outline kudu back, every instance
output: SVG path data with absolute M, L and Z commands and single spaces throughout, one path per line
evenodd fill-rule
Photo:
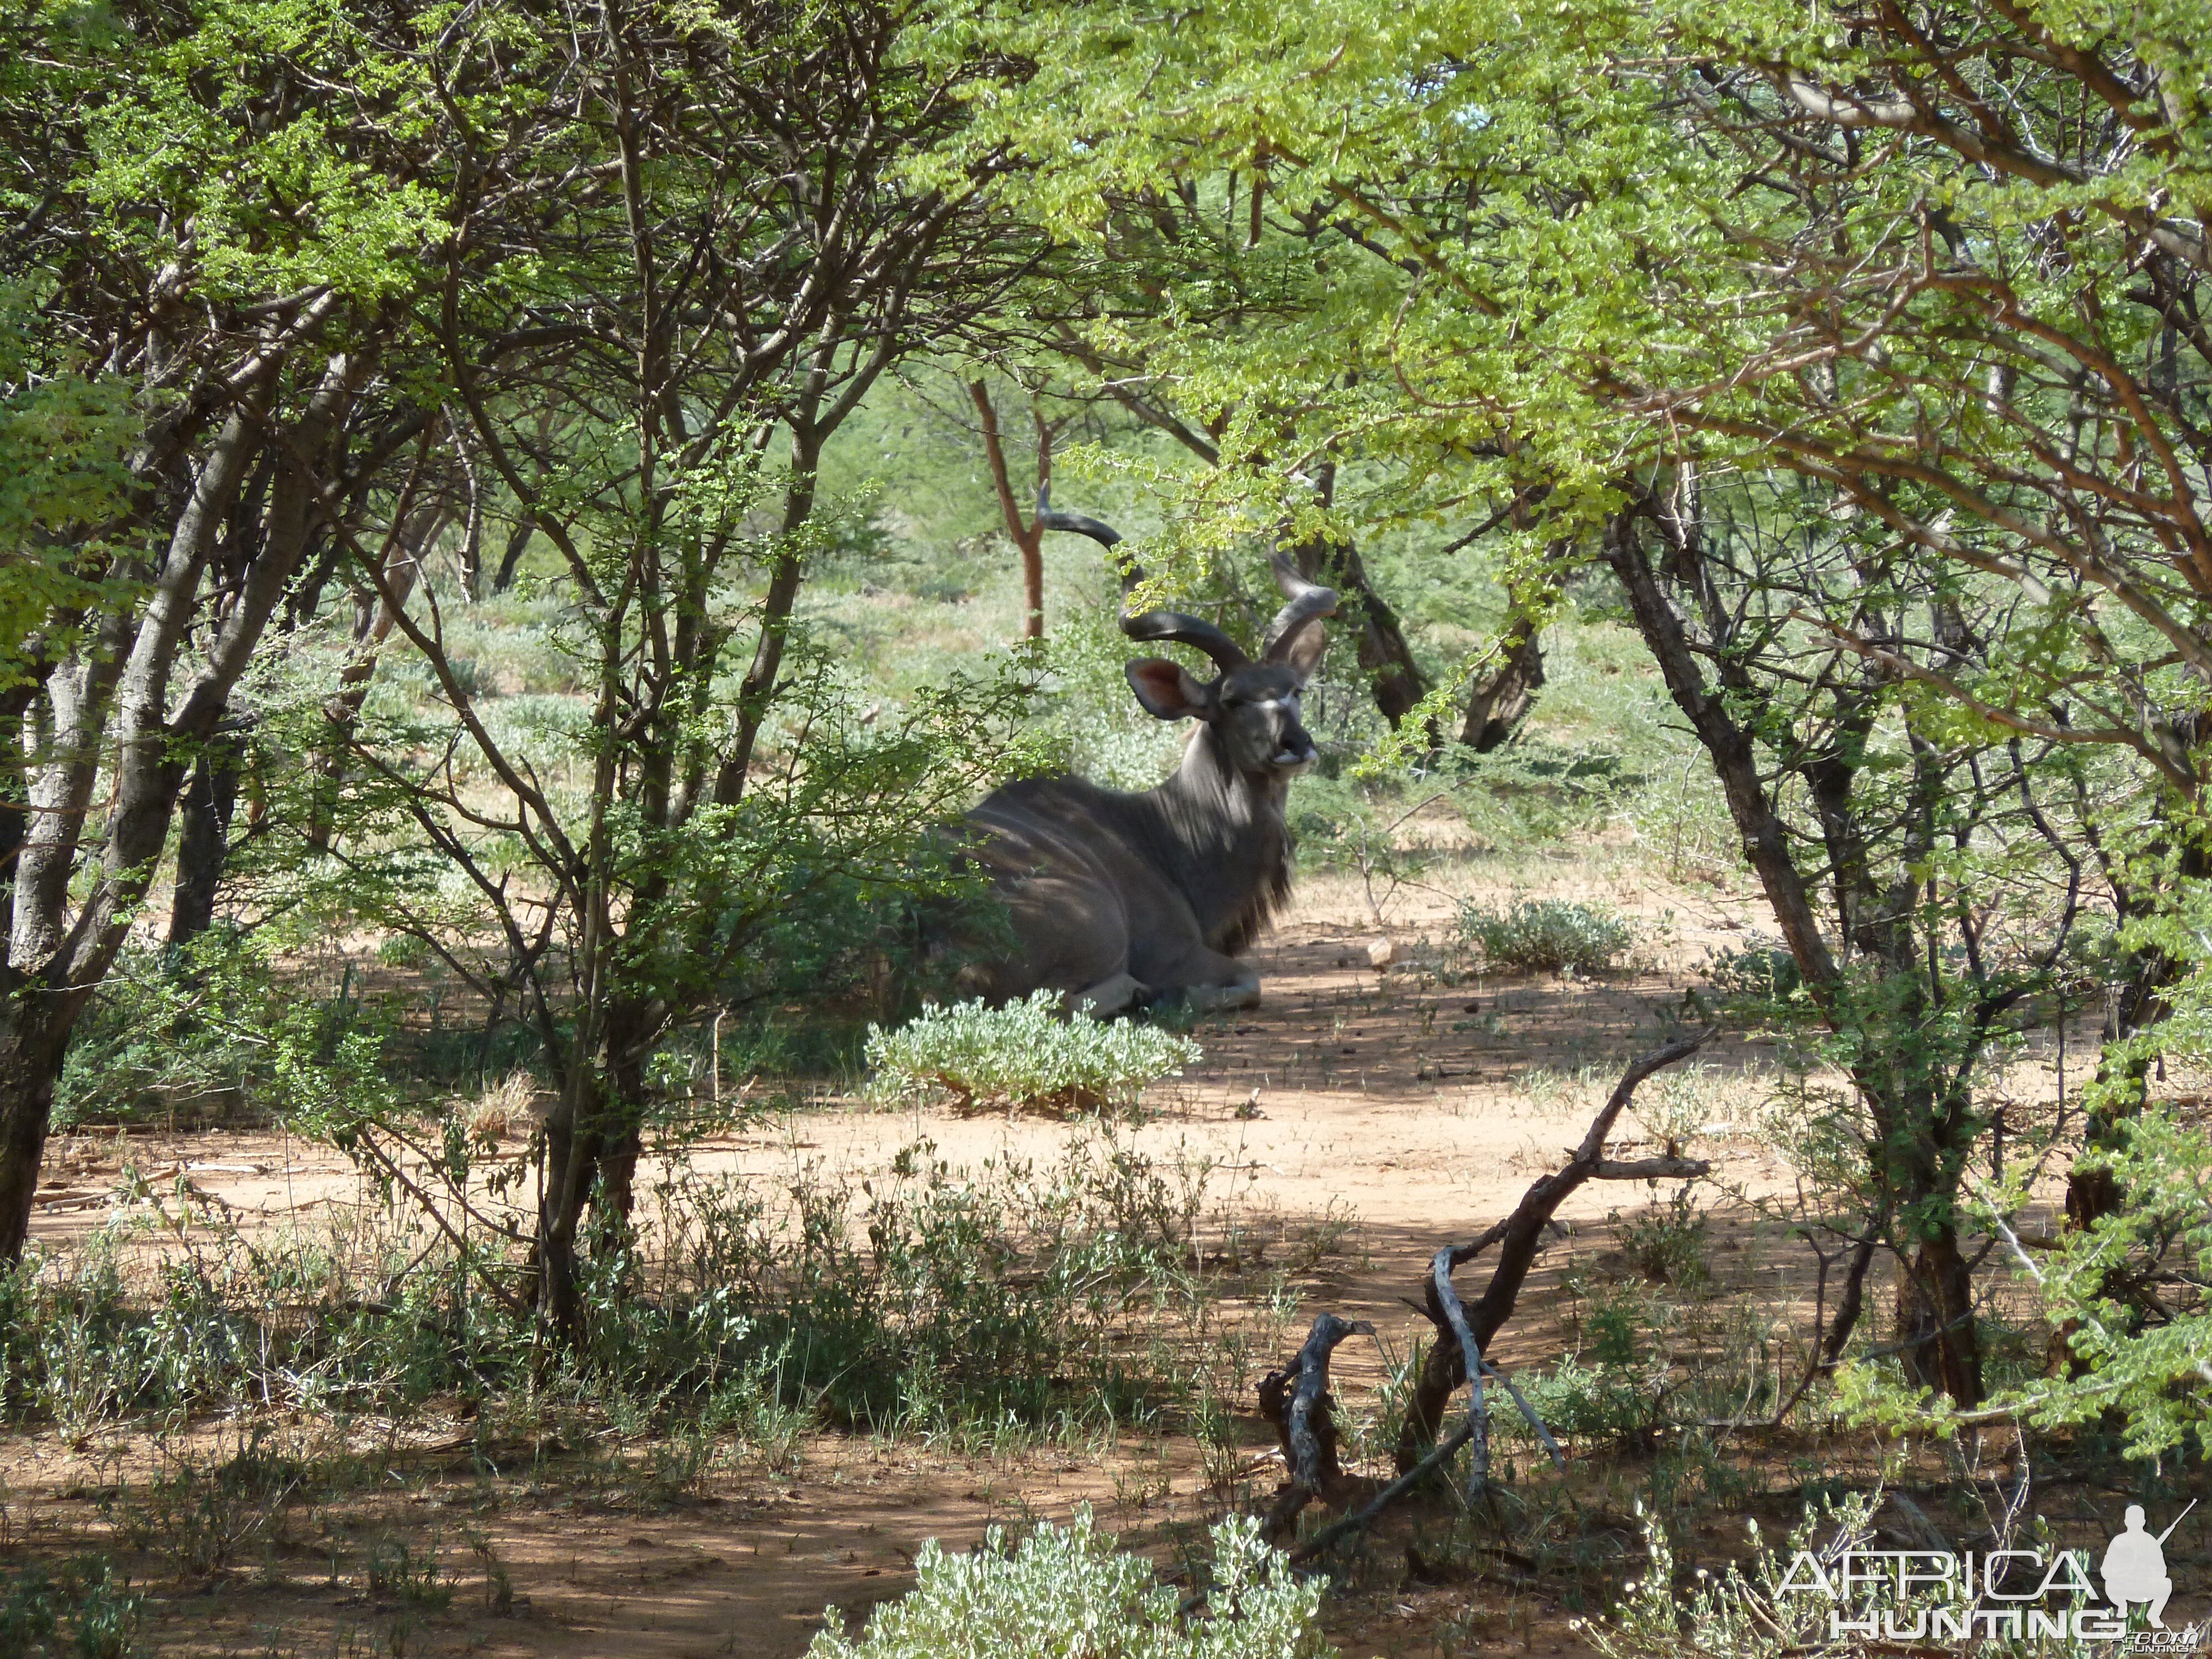
M 1300 696 L 1325 647 L 1322 621 L 1336 610 L 1337 593 L 1305 580 L 1279 555 L 1273 569 L 1287 601 L 1269 627 L 1256 663 L 1213 623 L 1174 611 L 1122 612 L 1121 628 L 1133 641 L 1182 642 L 1206 653 L 1219 672 L 1203 682 L 1168 658 L 1132 660 L 1124 671 L 1139 702 L 1158 720 L 1196 721 L 1177 769 L 1154 790 L 1129 794 L 1066 776 L 1025 780 L 995 791 L 967 817 L 967 852 L 986 869 L 1008 911 L 1013 949 L 967 969 L 967 987 L 1000 1002 L 1045 988 L 1062 993 L 1068 1005 L 1102 1018 L 1150 1000 L 1178 998 L 1200 1009 L 1255 1006 L 1261 991 L 1256 974 L 1237 958 L 1288 895 L 1292 866 L 1284 809 L 1290 780 L 1313 764 L 1316 749 L 1301 721 Z M 1085 534 L 1111 550 L 1121 538 L 1108 526 L 1083 515 L 1053 512 L 1041 497 L 1040 517 L 1047 528 Z M 1124 590 L 1141 577 L 1132 567 Z

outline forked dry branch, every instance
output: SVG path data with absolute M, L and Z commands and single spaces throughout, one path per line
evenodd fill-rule
M 1486 1375 L 1505 1387 L 1557 1462 L 1565 1456 L 1524 1399 L 1482 1356 L 1510 1316 L 1551 1219 L 1563 1201 L 1589 1180 L 1691 1178 L 1711 1173 L 1707 1161 L 1673 1155 L 1632 1161 L 1607 1160 L 1604 1146 L 1638 1086 L 1655 1073 L 1692 1055 L 1717 1033 L 1711 1026 L 1684 1033 L 1632 1061 L 1565 1165 L 1534 1182 L 1512 1212 L 1469 1243 L 1437 1249 L 1424 1283 L 1425 1306 L 1437 1334 L 1423 1363 L 1397 1451 L 1398 1477 L 1378 1491 L 1364 1507 L 1327 1528 L 1292 1553 L 1293 1562 L 1310 1559 L 1371 1523 L 1389 1506 L 1472 1441 L 1474 1449 L 1468 1481 L 1471 1499 L 1488 1484 L 1488 1411 L 1480 1378 Z M 1326 1311 L 1316 1317 L 1297 1357 L 1259 1384 L 1261 1411 L 1277 1428 L 1290 1477 L 1265 1517 L 1267 1536 L 1282 1538 L 1310 1502 L 1345 1502 L 1358 1484 L 1342 1469 L 1327 1392 L 1329 1357 L 1345 1337 L 1372 1329 Z M 1451 1285 L 1451 1273 L 1496 1244 L 1498 1258 L 1483 1296 L 1469 1310 Z M 1451 1394 L 1474 1376 L 1466 1423 L 1438 1440 Z

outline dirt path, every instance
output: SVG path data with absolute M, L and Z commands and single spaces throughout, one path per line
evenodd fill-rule
M 1295 1327 L 1324 1307 L 1375 1322 L 1382 1340 L 1346 1346 L 1336 1372 L 1340 1397 L 1353 1407 L 1374 1397 L 1387 1361 L 1427 1327 L 1407 1305 L 1431 1251 L 1492 1222 L 1576 1140 L 1627 1058 L 1654 1043 L 1705 952 L 1743 940 L 1748 909 L 1721 899 L 1656 888 L 1641 878 L 1606 896 L 1638 915 L 1648 940 L 1640 969 L 1593 981 L 1539 978 L 1443 985 L 1408 967 L 1448 914 L 1443 896 L 1413 895 L 1380 935 L 1353 886 L 1310 884 L 1285 924 L 1254 953 L 1267 991 L 1260 1010 L 1200 1033 L 1205 1064 L 1148 1097 L 1147 1120 L 1117 1133 L 1159 1163 L 1206 1170 L 1212 1249 L 1270 1239 L 1297 1296 Z M 203 1652 L 417 1651 L 565 1655 L 799 1655 L 831 1602 L 854 1613 L 910 1587 L 912 1555 L 927 1536 L 964 1547 L 990 1523 L 1096 1506 L 1104 1524 L 1150 1534 L 1218 1511 L 1188 1444 L 988 1458 L 830 1436 L 810 1440 L 794 1469 L 742 1468 L 665 1512 L 639 1510 L 614 1482 L 596 1495 L 482 1472 L 437 1449 L 435 1424 L 407 1493 L 378 1524 L 434 1544 L 457 1585 L 452 1603 L 394 1638 L 392 1607 L 331 1577 L 332 1536 L 293 1538 L 255 1575 L 233 1575 L 216 1595 L 162 1595 L 157 1618 L 161 1643 Z M 160 1184 L 180 1173 L 252 1231 L 349 1213 L 362 1197 L 344 1161 L 279 1135 L 214 1133 L 57 1139 L 33 1239 L 64 1249 L 103 1219 L 125 1163 Z M 1716 1287 L 1787 1314 L 1805 1289 L 1804 1261 L 1745 1202 L 1785 1189 L 1790 1174 L 1757 1127 L 1767 1059 L 1758 1048 L 1729 1044 L 1660 1088 L 1615 1146 L 1682 1137 L 1735 1191 L 1715 1212 Z M 835 1107 L 791 1113 L 692 1152 L 696 1167 L 770 1176 L 836 1170 L 856 1181 L 885 1174 L 902 1149 L 925 1139 L 955 1166 L 1006 1158 L 1049 1160 L 1077 1129 L 1054 1122 Z M 1410 1571 L 1405 1587 L 1357 1596 L 1330 1613 L 1348 1653 L 1443 1654 L 1498 1644 L 1539 1653 L 1570 1650 L 1566 1611 L 1538 1589 L 1486 1599 Z M 1580 1308 L 1568 1281 L 1616 1247 L 1607 1215 L 1643 1205 L 1645 1189 L 1593 1182 L 1561 1212 L 1569 1230 L 1541 1259 L 1496 1355 L 1508 1370 L 1550 1364 L 1581 1340 Z M 100 1534 L 100 1504 L 129 1449 L 19 1435 L 0 1449 L 16 1539 Z M 1397 959 L 1378 970 L 1369 953 L 1381 936 Z M 513 1604 L 487 1608 L 503 1571 Z M 1595 884 L 1586 870 L 1559 877 L 1571 891 Z

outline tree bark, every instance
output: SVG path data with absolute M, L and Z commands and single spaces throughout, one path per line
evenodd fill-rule
M 423 552 L 442 531 L 450 514 L 434 502 L 404 514 L 388 538 L 383 556 L 383 579 L 374 599 L 358 599 L 352 655 L 338 677 L 338 690 L 323 708 L 330 737 L 309 760 L 312 776 L 306 840 L 318 852 L 329 852 L 336 832 L 337 810 L 346 773 L 346 745 L 352 737 L 389 636 L 398 622 L 398 608 L 405 605 L 422 573 Z
M 1368 677 L 1376 707 L 1395 730 L 1427 693 L 1430 685 L 1414 658 L 1395 611 L 1375 589 L 1356 544 L 1333 544 L 1316 540 L 1300 546 L 1293 556 L 1302 576 L 1333 586 L 1352 601 L 1349 613 L 1358 662 Z M 1337 468 L 1329 461 L 1315 469 L 1317 496 L 1324 508 L 1332 503 Z M 1431 748 L 1442 747 L 1442 733 L 1432 729 L 1430 737 Z
M 810 518 L 816 496 L 822 439 L 809 422 L 794 427 L 791 482 L 787 490 L 781 541 L 763 600 L 754 659 L 741 683 L 738 698 L 738 731 L 730 754 L 719 769 L 714 798 L 720 805 L 734 805 L 742 799 L 760 730 L 773 702 L 793 609 L 803 575 L 801 560 L 793 545 L 797 533 Z
M 535 520 L 525 518 L 518 521 L 509 535 L 501 557 L 494 576 L 493 591 L 495 594 L 506 592 L 512 585 L 518 565 L 537 533 Z
M 641 1155 L 645 1104 L 645 1063 L 659 1024 L 652 1007 L 625 998 L 611 1011 L 607 1023 L 606 1070 L 608 1098 L 603 1107 L 594 1215 L 614 1233 L 626 1235 L 634 1207 L 635 1171 Z
M 1909 1261 L 1900 1258 L 1898 1286 L 1897 1326 L 1905 1376 L 1910 1382 L 1936 1388 L 1962 1410 L 1979 1406 L 1983 1398 L 1982 1363 L 1972 1301 L 1971 1268 L 1961 1250 L 1955 1228 L 1948 1222 L 1936 1224 Z
M 26 779 L 19 758 L 16 764 L 0 769 L 0 965 L 4 965 L 6 944 L 12 933 L 15 866 L 28 830 L 29 817 Z M 21 756 L 24 720 L 37 696 L 37 681 L 27 677 L 21 683 L 0 691 L 0 740 L 9 744 L 13 757 Z
M 1633 512 L 1623 512 L 1607 522 L 1604 554 L 1626 590 L 1633 621 L 1662 672 L 1673 699 L 1689 720 L 1716 770 L 1746 857 L 1757 875 L 1797 968 L 1812 995 L 1825 1006 L 1838 969 L 1812 907 L 1808 888 L 1790 854 L 1786 827 L 1772 807 L 1759 771 L 1752 738 L 1709 687 L 1680 617 L 1662 592 L 1638 539 Z
M 198 755 L 179 808 L 181 820 L 174 890 L 167 943 L 173 952 L 191 942 L 212 926 L 216 896 L 226 864 L 228 832 L 237 799 L 240 740 L 234 732 L 219 732 Z
M 1540 635 L 1533 628 L 1525 628 L 1518 638 L 1509 643 L 1503 665 L 1489 679 L 1476 685 L 1471 694 L 1460 738 L 1461 744 L 1482 753 L 1490 752 L 1509 742 L 1533 705 L 1534 691 L 1545 684 Z
M 0 1002 L 0 1261 L 18 1261 L 26 1244 L 43 1148 L 49 1127 L 56 1086 L 81 1001 L 33 977 L 10 972 L 4 975 L 6 995 Z
M 321 451 L 367 364 L 342 355 L 331 357 L 298 421 L 279 437 L 269 434 L 261 404 L 281 360 L 248 382 L 202 464 L 141 612 L 119 606 L 101 621 L 99 652 L 87 663 L 48 676 L 48 704 L 68 738 L 43 779 L 43 794 L 72 805 L 58 830 L 32 826 L 38 855 L 20 854 L 0 1051 L 0 1259 L 15 1260 L 22 1248 L 55 1086 L 77 1016 L 123 948 L 166 841 L 186 769 L 177 751 L 207 743 L 304 553 L 314 482 L 303 469 Z M 168 713 L 173 671 L 186 641 L 215 537 L 264 442 L 283 444 L 258 543 L 173 715 Z M 82 874 L 76 851 L 94 769 L 112 725 L 115 749 L 105 837 L 83 900 L 70 915 L 70 888 Z M 335 295 L 307 308 L 319 319 L 337 307 Z
M 1024 584 L 1024 637 L 1036 640 L 1044 638 L 1044 605 L 1042 541 L 1044 527 L 1041 520 L 1025 524 L 1012 487 L 996 411 L 986 382 L 979 377 L 967 387 L 978 412 L 987 455 L 1006 530 L 1019 553 Z M 1040 494 L 1049 486 L 1052 431 L 1039 413 L 1036 422 L 1037 437 L 1036 476 Z

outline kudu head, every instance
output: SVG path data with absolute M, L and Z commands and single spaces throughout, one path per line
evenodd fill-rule
M 1232 769 L 1254 781 L 1286 779 L 1312 765 L 1317 750 L 1301 721 L 1300 696 L 1325 647 L 1322 622 L 1335 611 L 1339 598 L 1334 590 L 1305 580 L 1285 556 L 1275 555 L 1273 569 L 1286 602 L 1266 630 L 1261 658 L 1255 663 L 1221 629 L 1200 618 L 1162 610 L 1121 614 L 1121 627 L 1134 641 L 1182 642 L 1206 653 L 1220 672 L 1212 681 L 1200 681 L 1172 659 L 1155 657 L 1132 660 L 1124 671 L 1139 701 L 1148 712 L 1162 720 L 1196 719 L 1212 729 Z M 1122 539 L 1109 526 L 1085 515 L 1053 511 L 1041 491 L 1038 518 L 1044 528 L 1084 534 L 1111 550 Z M 1124 569 L 1124 594 L 1143 579 L 1131 564 Z

